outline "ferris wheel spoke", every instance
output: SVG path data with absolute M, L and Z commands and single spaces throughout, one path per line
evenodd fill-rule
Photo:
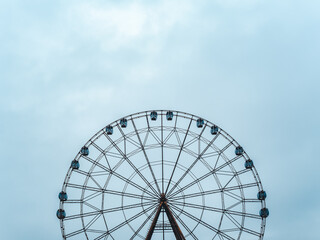
M 106 137 L 112 144 L 122 156 L 132 168 L 149 187 L 157 196 L 158 193 L 156 189 L 154 189 L 154 188 L 150 183 L 137 168 L 129 159 L 121 150 L 114 142 L 105 132 L 104 134 Z
M 103 192 L 93 192 L 93 193 L 88 195 L 81 200 L 82 202 L 85 201 L 89 201 L 103 194 Z
M 100 211 L 100 208 L 97 207 L 92 205 L 92 204 L 89 203 L 85 201 L 84 200 L 82 204 L 86 205 L 87 206 L 96 211 Z
M 125 177 L 113 170 L 106 167 L 98 162 L 97 162 L 90 158 L 86 156 L 83 156 L 84 158 L 93 164 L 99 167 L 107 172 L 113 176 L 114 176 L 123 181 L 135 187 L 143 192 L 147 193 L 151 196 L 156 197 L 159 196 L 153 192 L 151 192 L 145 188 L 142 187 L 131 180 Z M 82 171 L 78 172 L 86 176 L 89 176 L 89 173 Z M 147 185 L 149 186 L 150 184 L 148 183 Z M 80 170 L 76 170 L 77 172 Z
M 156 213 L 157 209 L 156 207 L 148 216 L 145 220 L 134 233 L 131 237 L 130 240 L 134 239 L 134 237 L 136 237 L 139 233 L 141 230 L 145 225 L 151 218 L 155 213 Z
M 170 195 L 180 183 L 187 175 L 196 164 L 198 161 L 205 153 L 210 147 L 217 138 L 218 138 L 219 134 L 217 134 L 210 142 L 202 152 L 195 160 L 185 172 L 180 178 L 174 185 L 170 190 L 168 193 L 168 196 L 170 196 Z
M 105 231 L 90 229 L 89 228 L 97 221 L 100 216 L 101 218 L 101 214 L 98 214 L 85 225 L 84 228 L 81 229 L 68 234 L 64 237 L 68 238 L 79 234 L 85 232 L 92 232 L 105 234 Z M 116 230 L 118 230 L 114 228 L 118 228 L 121 224 L 119 224 L 119 225 L 115 227 L 109 231 L 107 231 L 111 233 Z M 132 219 L 127 221 L 122 222 L 124 223 L 128 223 L 135 219 L 135 218 L 132 217 Z M 147 220 L 149 220 L 151 216 L 152 216 L 156 209 L 155 209 L 151 215 L 150 214 Z M 146 210 L 142 212 L 144 213 L 149 211 L 150 210 Z M 150 209 L 154 207 L 155 206 L 152 206 L 148 208 Z M 138 217 L 137 215 L 141 215 L 141 213 L 140 213 L 136 215 Z M 144 225 L 146 222 L 145 220 Z M 123 226 L 122 224 L 121 228 Z M 107 236 L 102 237 L 103 238 Z M 142 224 L 142 226 L 141 229 L 143 226 Z
M 214 240 L 218 235 L 218 237 L 220 240 L 224 240 L 220 234 L 216 233 L 215 233 L 214 237 L 211 239 Z
M 228 181 L 222 188 L 224 189 L 231 183 L 229 182 L 233 182 L 231 181 L 238 175 L 232 175 L 232 176 Z
M 104 192 L 109 194 L 122 196 L 124 197 L 133 198 L 142 199 L 153 200 L 155 199 L 147 196 L 141 195 L 130 193 L 123 192 L 110 190 L 105 190 Z
M 130 193 L 117 191 L 113 190 L 103 189 L 105 188 L 99 188 L 87 186 L 74 184 L 68 183 L 67 186 L 73 188 L 84 190 L 86 190 L 90 191 L 103 193 L 108 194 L 117 195 L 125 197 L 133 198 L 142 199 L 154 200 L 154 198 L 137 194 Z
M 85 227 L 83 228 L 82 228 L 78 230 L 77 230 L 65 235 L 64 237 L 65 239 L 75 236 L 84 232 L 102 233 L 106 232 L 105 231 L 92 229 L 86 229 Z M 93 223 L 92 224 L 98 219 L 93 218 L 95 219 Z M 112 238 L 113 240 L 113 237 Z
M 85 229 L 83 228 L 81 229 L 80 229 L 65 235 L 64 237 L 65 239 L 75 236 L 84 232 L 85 232 Z
M 99 152 L 103 154 L 105 151 L 93 141 L 91 139 L 90 141 L 90 145 L 91 145 L 96 148 Z
M 87 229 L 86 232 L 100 233 L 104 233 L 106 231 L 101 230 L 91 229 Z
M 241 204 L 244 204 L 244 201 L 240 200 L 237 201 L 237 202 L 226 208 L 226 210 L 229 210 Z
M 161 183 L 162 189 L 161 193 L 165 192 L 164 191 L 164 146 L 163 133 L 164 129 L 163 124 L 163 114 L 161 114 L 161 172 L 162 170 L 161 179 L 162 179 Z
M 261 237 L 262 234 L 258 232 L 247 228 L 245 228 L 241 229 L 245 232 L 250 233 L 248 234 L 254 235 L 260 237 Z
M 153 192 L 151 192 L 145 188 L 142 187 L 131 180 L 117 173 L 113 172 L 111 173 L 116 176 L 118 178 L 122 180 L 130 185 L 135 187 L 143 192 L 147 193 L 150 196 L 157 197 L 157 195 Z M 149 184 L 148 185 L 149 187 Z
M 261 202 L 261 200 L 254 198 L 247 198 L 242 201 L 247 202 L 252 202 L 250 203 L 254 202 L 256 203 Z
M 67 183 L 66 186 L 72 188 L 78 189 L 91 191 L 98 192 L 102 192 L 105 191 L 101 188 L 93 187 L 82 185 L 75 184 L 71 183 Z
M 224 153 L 229 147 L 233 145 L 233 140 L 231 141 L 226 145 L 219 151 L 220 154 Z
M 148 212 L 158 204 L 159 203 L 156 203 L 151 206 L 147 208 L 135 215 L 131 217 L 127 220 L 126 220 L 114 227 L 108 231 L 107 231 L 98 237 L 94 239 L 96 240 L 99 240 L 110 234 L 115 231 L 121 228 L 127 224 L 131 222 L 139 217 L 144 214 Z M 140 205 L 141 207 L 141 204 Z
M 228 192 L 229 191 L 224 191 L 223 193 L 228 196 L 238 201 L 243 202 L 244 202 L 244 198 L 230 191 Z
M 83 202 L 82 200 L 74 199 L 69 199 L 65 201 L 64 200 L 64 204 L 79 204 Z
M 172 197 L 173 196 L 168 197 L 168 199 L 173 200 L 177 200 L 190 198 L 197 197 L 205 195 L 215 194 L 218 193 L 222 193 L 236 190 L 241 189 L 253 187 L 256 187 L 257 185 L 256 181 L 255 183 L 251 183 L 240 185 L 229 187 L 223 189 L 217 188 L 219 189 L 214 189 L 201 192 L 194 193 L 188 194 L 186 194 L 182 196 Z
M 138 139 L 140 144 L 140 148 L 142 149 L 144 155 L 150 171 L 152 175 L 153 179 L 155 183 L 159 194 L 161 194 L 161 190 L 160 189 L 157 181 L 153 170 L 150 163 L 149 159 L 146 153 L 145 148 L 141 140 L 140 136 L 138 132 L 135 124 L 133 119 L 131 118 L 132 123 L 136 133 L 136 135 Z
M 224 215 L 237 227 L 238 231 L 243 231 L 248 233 L 252 235 L 254 235 L 260 237 L 261 235 L 260 233 L 248 228 L 246 228 L 242 225 L 244 224 L 239 223 L 229 212 L 225 212 Z M 222 231 L 226 232 L 229 230 L 224 230 Z
M 251 218 L 257 219 L 261 219 L 261 217 L 259 215 L 255 214 L 251 214 L 249 213 L 236 211 L 232 210 L 217 208 L 212 207 L 208 206 L 191 203 L 180 202 L 176 201 L 170 201 L 172 202 L 176 205 L 182 206 L 186 206 L 192 208 L 198 209 L 211 211 L 221 213 L 227 213 L 231 215 L 246 217 Z
M 241 232 L 242 231 L 244 227 L 242 223 L 241 225 L 233 216 L 226 212 L 226 213 L 223 214 L 235 225 L 237 231 Z M 226 232 L 231 230 L 230 229 L 225 229 L 222 231 Z M 243 220 L 242 222 L 244 223 Z M 234 228 L 233 230 L 235 231 Z
M 178 214 L 177 215 L 173 209 L 171 209 L 171 211 L 174 216 L 181 224 L 187 231 L 192 237 L 194 239 L 199 239 L 194 235 L 193 230 L 190 230 L 190 229 L 181 219 Z
M 187 147 L 198 141 L 199 137 L 197 136 L 194 137 L 189 141 L 184 144 L 184 148 L 189 148 Z
M 85 227 L 85 230 L 88 231 L 88 229 L 102 216 L 100 215 L 96 215 L 93 219 L 88 222 Z
M 193 118 L 191 118 L 183 141 L 179 151 L 178 156 L 173 169 L 168 183 L 166 188 L 165 195 L 167 195 L 168 190 L 172 179 L 176 168 L 183 149 L 183 147 L 189 132 Z
M 214 174 L 219 172 L 222 169 L 227 166 L 228 166 L 240 158 L 241 158 L 241 156 L 237 156 L 232 159 L 218 167 L 213 169 L 213 170 L 200 177 L 196 180 L 190 183 L 176 191 L 170 194 L 168 197 L 174 196 L 187 189 L 188 188 L 193 186 L 193 185 L 198 183 L 210 176 Z M 195 164 L 195 161 L 194 164 L 187 170 L 185 171 L 190 171 L 191 169 Z M 184 175 L 182 177 L 184 177 L 185 173 Z M 179 179 L 182 180 L 181 178 Z
M 133 204 L 122 206 L 106 209 L 84 213 L 68 216 L 64 218 L 65 221 L 79 218 L 83 218 L 93 216 L 100 214 L 105 214 L 120 211 L 132 209 L 139 208 L 141 208 L 141 203 L 137 203 L 139 204 Z M 153 205 L 158 201 L 147 201 L 149 202 L 144 202 L 144 206 Z
M 191 214 L 180 208 L 175 206 L 176 205 L 171 205 L 171 207 L 175 209 L 179 212 L 180 212 L 184 215 L 198 223 L 205 227 L 222 236 L 227 239 L 231 240 L 235 240 L 235 239 L 224 233 L 207 223 L 196 217 Z

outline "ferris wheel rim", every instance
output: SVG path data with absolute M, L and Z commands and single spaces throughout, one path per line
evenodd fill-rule
M 196 119 L 201 119 L 205 121 L 205 125 L 212 126 L 217 126 L 217 125 L 207 120 L 196 115 L 180 111 L 172 110 L 148 110 L 146 111 L 138 112 L 118 119 L 112 122 L 104 127 L 91 137 L 84 145 L 89 148 L 95 141 L 97 139 L 104 133 L 106 126 L 110 126 L 114 127 L 119 125 L 119 121 L 122 119 L 128 119 L 132 121 L 138 118 L 144 117 L 148 118 L 150 113 L 155 111 L 160 114 L 162 118 L 168 111 L 175 113 L 176 118 L 181 117 L 185 118 L 190 119 L 190 123 L 198 120 Z M 224 130 L 219 126 L 219 135 L 221 135 L 225 138 L 232 143 L 232 145 L 236 147 L 241 145 Z M 259 191 L 263 191 L 263 189 L 261 181 L 257 171 L 254 164 L 251 169 L 259 190 Z M 70 179 L 73 169 L 70 167 L 65 178 L 64 183 L 62 187 L 62 191 L 66 191 L 67 185 Z M 245 150 L 243 154 L 243 159 L 250 159 Z M 82 156 L 80 152 L 79 152 L 74 159 L 78 161 Z M 262 219 L 264 223 L 262 223 L 261 231 L 264 233 L 265 223 L 265 219 Z M 63 233 L 64 231 L 63 219 L 59 222 Z M 60 201 L 60 209 L 63 209 L 64 201 Z M 262 203 L 262 207 L 265 207 L 265 202 L 263 199 Z M 93 163 L 92 168 L 96 167 Z

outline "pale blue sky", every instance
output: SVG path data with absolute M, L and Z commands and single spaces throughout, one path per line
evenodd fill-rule
M 0 136 L 2 197 L 0 201 L 3 215 L 0 221 L 1 238 L 13 240 L 52 240 L 61 239 L 59 222 L 54 215 L 58 206 L 57 196 L 71 160 L 86 141 L 97 131 L 109 123 L 125 115 L 139 111 L 154 109 L 175 109 L 199 115 L 218 124 L 242 144 L 253 159 L 268 195 L 267 203 L 270 213 L 267 223 L 265 240 L 317 240 L 320 221 L 319 152 L 320 55 L 320 2 L 316 0 L 212 0 L 98 1 L 0 0 Z

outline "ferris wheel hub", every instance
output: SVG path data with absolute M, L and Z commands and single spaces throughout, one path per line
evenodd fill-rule
M 160 203 L 167 202 L 167 199 L 164 193 L 162 193 L 159 200 Z

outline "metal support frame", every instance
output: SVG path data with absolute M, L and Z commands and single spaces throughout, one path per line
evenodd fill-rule
M 162 208 L 165 210 L 167 216 L 174 234 L 177 240 L 185 240 L 185 237 L 184 237 L 180 228 L 167 203 L 167 199 L 166 199 L 164 194 L 163 193 L 161 194 L 160 203 L 158 209 L 154 218 L 151 225 L 146 238 L 145 240 L 151 240 L 153 234 Z

